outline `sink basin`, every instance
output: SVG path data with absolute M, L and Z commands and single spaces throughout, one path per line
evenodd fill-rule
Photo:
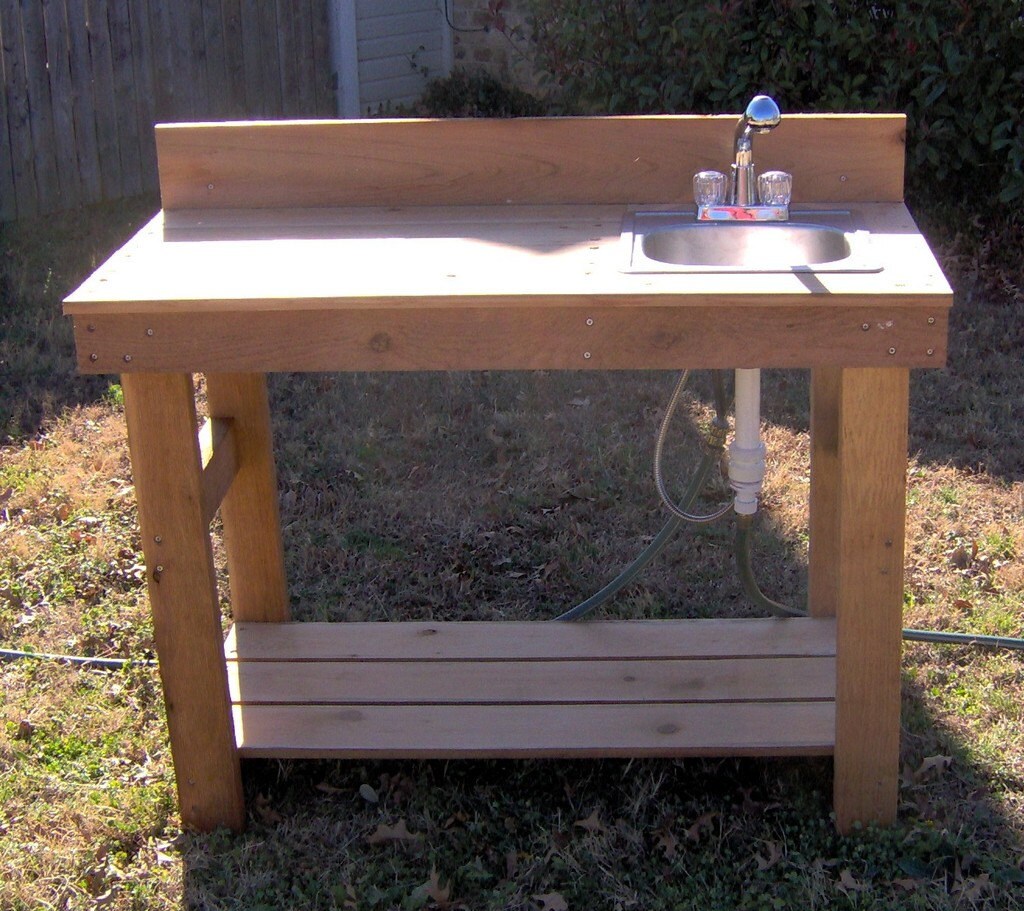
M 788 222 L 697 222 L 691 213 L 655 212 L 629 213 L 623 221 L 623 242 L 627 256 L 626 272 L 728 272 L 751 273 L 824 272 L 877 272 L 882 267 L 870 257 L 870 234 L 858 228 L 851 211 L 796 212 Z

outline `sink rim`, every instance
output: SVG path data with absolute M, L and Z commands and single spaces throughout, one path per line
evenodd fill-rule
M 871 236 L 852 209 L 793 209 L 789 220 L 784 222 L 697 222 L 694 210 L 668 210 L 646 209 L 626 211 L 622 221 L 620 241 L 622 266 L 619 271 L 626 273 L 667 274 L 792 274 L 865 273 L 882 272 L 883 266 L 871 248 Z M 842 235 L 850 251 L 846 257 L 828 262 L 779 265 L 751 265 L 737 264 L 715 265 L 664 262 L 649 256 L 643 251 L 646 237 L 673 231 L 689 231 L 775 230 L 794 226 L 838 232 Z

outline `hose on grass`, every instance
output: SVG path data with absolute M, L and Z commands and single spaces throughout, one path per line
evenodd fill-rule
M 32 659 L 59 662 L 71 665 L 96 669 L 119 669 L 128 665 L 143 666 L 157 666 L 157 661 L 148 659 L 127 659 L 105 658 L 46 653 L 30 651 L 0 649 L 0 661 L 11 661 L 27 659 Z
M 688 370 L 681 374 L 674 390 L 660 429 L 655 454 L 655 477 L 664 502 L 672 514 L 655 537 L 632 562 L 609 583 L 586 600 L 552 619 L 556 621 L 575 621 L 583 618 L 608 601 L 635 578 L 663 549 L 684 521 L 707 523 L 729 511 L 730 505 L 710 516 L 695 516 L 689 512 L 714 468 L 722 459 L 728 426 L 726 415 L 729 406 L 722 371 L 715 370 L 713 375 L 716 418 L 707 433 L 701 458 L 678 504 L 673 503 L 664 488 L 661 466 L 661 457 L 670 422 L 688 377 Z
M 735 543 L 735 554 L 738 572 L 746 595 L 757 606 L 767 610 L 777 617 L 800 617 L 807 616 L 806 612 L 777 602 L 764 594 L 757 583 L 752 567 L 751 552 L 751 542 L 754 516 L 737 516 Z M 902 635 L 903 640 L 935 644 L 968 645 L 990 648 L 1001 648 L 1013 650 L 1024 650 L 1024 639 L 1020 638 L 903 628 Z
M 763 593 L 757 583 L 753 570 L 751 556 L 751 541 L 754 515 L 737 515 L 734 548 L 737 569 L 745 594 L 755 605 L 779 617 L 792 617 L 805 616 L 804 612 L 771 599 Z

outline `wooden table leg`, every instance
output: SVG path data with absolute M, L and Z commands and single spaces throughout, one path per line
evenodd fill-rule
M 811 423 L 810 430 L 811 464 L 809 540 L 808 613 L 816 617 L 836 616 L 838 602 L 839 526 L 839 397 L 843 370 L 839 368 L 816 368 L 811 371 Z
M 812 544 L 811 588 L 818 614 L 834 609 L 837 616 L 837 681 L 834 801 L 838 830 L 848 832 L 855 822 L 887 825 L 895 821 L 898 796 L 900 709 L 900 678 L 909 374 L 906 369 L 863 368 L 818 371 L 812 384 L 817 397 L 811 411 L 821 438 L 811 451 L 821 474 L 812 493 L 812 508 L 819 513 L 811 530 L 822 535 L 817 551 Z
M 238 462 L 238 472 L 220 507 L 230 582 L 232 614 L 236 621 L 284 622 L 290 618 L 283 560 L 275 465 L 265 376 L 261 374 L 206 374 L 207 392 L 211 418 L 231 418 Z
M 208 525 L 204 520 L 193 384 L 189 374 L 141 374 L 124 374 L 122 384 L 152 612 L 183 826 L 205 831 L 222 825 L 240 831 L 245 825 L 244 799 L 229 700 L 219 608 Z

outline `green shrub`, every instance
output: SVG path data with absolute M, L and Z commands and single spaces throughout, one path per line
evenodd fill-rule
M 1024 14 L 1020 0 L 718 0 L 530 0 L 538 67 L 560 86 L 573 111 L 623 113 L 738 111 L 758 91 L 774 95 L 784 111 L 905 111 L 908 116 L 908 173 L 918 191 L 941 185 L 943 192 L 973 196 L 985 202 L 1024 203 L 1024 128 L 1020 114 L 1024 93 Z
M 418 106 L 422 115 L 436 117 L 510 117 L 539 116 L 545 114 L 545 108 L 541 101 L 521 89 L 504 84 L 492 75 L 482 72 L 469 73 L 462 69 L 458 69 L 445 77 L 432 80 L 427 86 Z

